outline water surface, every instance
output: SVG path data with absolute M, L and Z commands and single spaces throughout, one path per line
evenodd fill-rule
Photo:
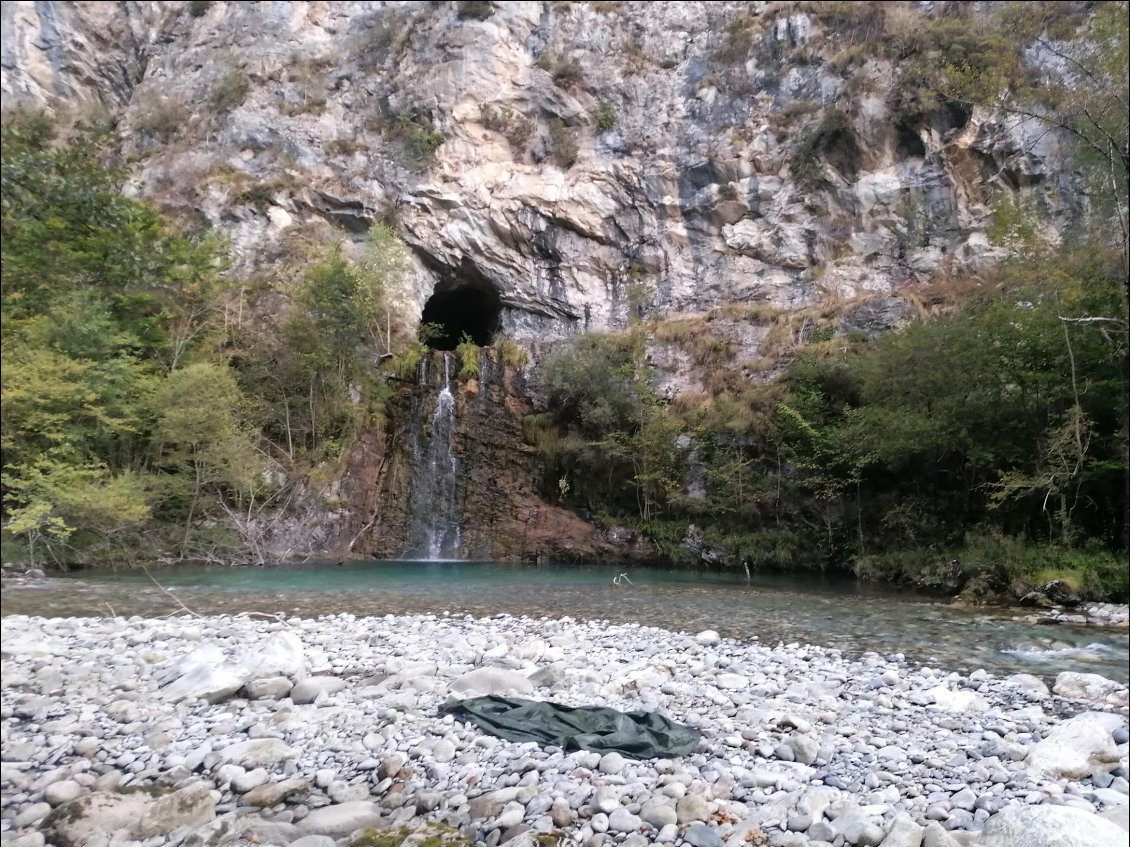
M 271 568 L 179 567 L 149 570 L 168 594 L 143 572 L 91 570 L 32 583 L 6 586 L 0 604 L 1 612 L 52 616 L 161 615 L 182 613 L 177 600 L 201 615 L 255 611 L 308 617 L 343 611 L 359 615 L 418 614 L 524 615 L 633 622 L 691 632 L 711 628 L 730 638 L 757 638 L 768 644 L 800 642 L 841 649 L 850 656 L 872 651 L 885 655 L 901 653 L 916 663 L 966 672 L 981 668 L 996 673 L 1029 672 L 1048 678 L 1063 670 L 1095 672 L 1126 683 L 1130 653 L 1127 632 L 1025 622 L 1021 610 L 977 610 L 957 608 L 931 598 L 843 578 L 796 575 L 755 575 L 749 582 L 732 574 L 634 568 L 615 586 L 623 566 L 510 565 L 480 562 L 409 562 L 361 561 Z

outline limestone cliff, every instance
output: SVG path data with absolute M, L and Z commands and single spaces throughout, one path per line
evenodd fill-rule
M 971 272 L 1002 257 L 986 236 L 992 204 L 1005 195 L 1040 211 L 1046 237 L 1058 238 L 1084 200 L 1057 135 L 1041 126 L 975 110 L 938 108 L 912 122 L 891 110 L 895 71 L 881 58 L 845 74 L 829 60 L 837 42 L 799 3 L 512 2 L 498 3 L 412 2 L 6 2 L 3 6 L 2 85 L 5 108 L 25 102 L 67 111 L 97 107 L 115 117 L 133 177 L 128 189 L 157 203 L 189 226 L 215 226 L 230 236 L 238 273 L 251 277 L 285 263 L 295 239 L 322 223 L 358 241 L 375 219 L 389 222 L 414 251 L 407 309 L 417 318 L 434 295 L 473 295 L 487 325 L 531 347 L 588 330 L 618 328 L 637 315 L 692 315 L 735 304 L 796 311 L 832 301 L 854 303 L 848 317 L 869 331 L 899 323 L 905 309 L 892 295 L 935 274 Z M 325 549 L 345 551 L 377 517 L 389 528 L 404 520 L 398 479 L 387 432 L 367 431 L 358 442 L 344 478 L 324 492 L 348 504 L 336 525 L 329 506 L 289 537 L 312 531 Z M 496 492 L 507 530 L 473 542 L 478 554 L 516 556 L 537 547 L 509 541 L 529 531 L 536 461 L 522 453 L 517 422 L 523 393 L 485 382 L 480 390 L 497 396 L 483 426 L 503 440 L 462 436 L 464 452 L 491 452 L 479 467 L 505 468 L 507 491 Z M 679 350 L 653 349 L 664 393 L 702 389 Z M 737 325 L 727 328 L 744 361 L 773 363 L 764 330 Z M 485 478 L 462 494 L 466 507 L 492 489 Z M 382 540 L 370 537 L 365 552 L 393 552 Z

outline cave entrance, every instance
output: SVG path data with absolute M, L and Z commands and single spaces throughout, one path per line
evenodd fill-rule
M 424 305 L 421 320 L 421 324 L 431 324 L 435 329 L 426 342 L 431 349 L 449 351 L 454 349 L 466 334 L 477 346 L 488 346 L 500 327 L 501 301 L 497 292 L 490 286 L 483 287 L 463 285 L 435 292 Z

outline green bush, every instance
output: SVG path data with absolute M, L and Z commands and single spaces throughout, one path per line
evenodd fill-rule
M 461 20 L 469 19 L 481 21 L 486 20 L 494 14 L 494 4 L 488 0 L 462 0 L 458 3 L 457 10 L 457 17 Z
M 215 81 L 208 97 L 208 103 L 215 113 L 222 115 L 228 113 L 242 104 L 250 90 L 251 82 L 247 74 L 239 69 L 233 69 Z
M 602 101 L 596 115 L 595 120 L 596 128 L 601 132 L 606 132 L 611 130 L 615 127 L 617 122 L 615 112 L 611 104 L 606 101 Z
M 578 155 L 578 145 L 573 131 L 562 119 L 555 119 L 549 123 L 549 138 L 551 153 L 556 163 L 561 167 L 567 170 L 576 162 Z
M 480 119 L 484 127 L 505 137 L 514 151 L 523 152 L 527 146 L 534 129 L 534 123 L 515 110 L 484 103 L 480 108 Z
M 464 381 L 478 378 L 481 371 L 481 364 L 480 360 L 481 350 L 468 335 L 464 334 L 456 347 L 455 351 L 460 363 L 460 369 L 458 373 L 458 379 Z

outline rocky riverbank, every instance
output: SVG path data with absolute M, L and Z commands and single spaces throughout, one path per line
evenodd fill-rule
M 3 624 L 2 825 L 4 845 L 294 845 L 298 847 L 474 843 L 543 847 L 558 843 L 636 847 L 651 843 L 736 847 L 747 844 L 924 847 L 1041 845 L 1032 835 L 1066 833 L 1072 846 L 1125 843 L 1128 805 L 1127 688 L 1091 674 L 1059 674 L 1051 691 L 1040 678 L 911 668 L 898 655 L 846 660 L 838 652 L 797 645 L 770 647 L 632 625 L 510 618 L 414 617 L 357 618 L 342 614 L 318 619 L 49 619 L 8 616 Z M 437 712 L 448 698 L 505 692 L 575 705 L 600 704 L 626 710 L 656 710 L 703 733 L 699 749 L 681 760 L 640 761 L 503 742 Z

